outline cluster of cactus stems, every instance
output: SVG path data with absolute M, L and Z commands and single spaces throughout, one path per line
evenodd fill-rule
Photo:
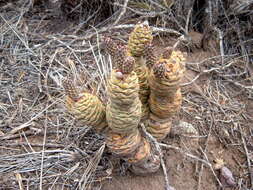
M 107 84 L 108 104 L 104 105 L 97 96 L 84 92 L 78 92 L 71 80 L 66 79 L 62 82 L 67 95 L 66 102 L 66 106 L 73 115 L 84 124 L 94 127 L 97 131 L 105 133 L 107 146 L 111 152 L 128 162 L 131 166 L 133 172 L 137 174 L 145 174 L 154 172 L 158 170 L 160 166 L 160 159 L 153 149 L 149 141 L 142 134 L 139 130 L 140 123 L 144 123 L 148 132 L 160 141 L 166 137 L 170 131 L 172 123 L 172 117 L 179 111 L 182 102 L 182 98 L 179 84 L 184 72 L 184 65 L 185 59 L 183 55 L 180 51 L 175 51 L 171 48 L 166 48 L 162 55 L 157 57 L 154 53 L 154 48 L 152 44 L 152 33 L 147 22 L 137 24 L 131 33 L 127 45 L 118 44 L 109 37 L 103 38 L 107 52 L 113 57 L 114 68 L 108 77 Z

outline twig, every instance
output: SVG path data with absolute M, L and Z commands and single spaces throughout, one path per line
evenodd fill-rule
M 163 157 L 163 154 L 159 144 L 155 138 L 150 134 L 147 131 L 144 124 L 142 122 L 141 126 L 142 130 L 144 133 L 154 145 L 156 149 L 159 154 L 159 156 L 160 160 L 164 175 L 165 181 L 165 190 L 167 190 L 171 189 L 171 186 L 170 185 L 168 176 L 165 164 Z
M 212 118 L 208 133 L 207 138 L 205 143 L 204 152 L 206 152 L 208 145 L 209 138 L 213 127 L 213 121 L 214 123 L 213 117 L 211 114 L 211 118 Z M 200 167 L 199 175 L 198 182 L 198 186 L 197 190 L 199 190 L 201 187 L 200 182 L 201 184 L 201 177 L 203 170 L 203 162 Z
M 35 152 L 30 143 L 29 140 L 28 140 L 26 135 L 24 131 L 22 131 L 22 133 L 27 143 L 27 144 L 32 151 L 33 152 Z
M 93 159 L 90 161 L 88 166 L 79 182 L 79 188 L 82 189 L 86 189 L 86 185 L 93 172 L 94 172 L 97 167 L 98 164 L 100 160 L 105 148 L 105 144 L 104 143 L 96 153 Z
M 6 143 L 3 145 L 0 144 L 0 146 L 12 147 L 21 146 L 27 146 L 38 147 L 42 147 L 44 146 L 48 148 L 66 148 L 66 145 L 58 144 L 49 144 L 47 143 L 46 145 L 33 143 L 20 142 L 18 143 Z
M 209 166 L 216 180 L 221 188 L 223 187 L 223 186 L 216 174 L 211 164 Z M 209 162 L 209 160 L 206 154 L 202 149 L 200 146 L 200 149 L 206 160 Z
M 45 128 L 44 132 L 43 143 L 42 149 L 41 164 L 40 179 L 40 190 L 43 190 L 42 184 L 43 180 L 42 181 L 43 177 L 43 171 L 44 161 L 45 151 L 45 147 L 47 135 L 47 130 L 48 126 L 47 126 L 48 124 L 47 117 L 46 118 L 44 128 Z M 47 111 L 46 114 L 47 115 Z
M 241 137 L 241 141 L 242 140 L 245 153 L 247 161 L 248 170 L 250 177 L 251 188 L 249 189 L 253 189 L 253 172 L 251 170 L 251 163 L 247 147 L 243 133 L 240 124 L 239 126 L 240 133 Z
M 20 173 L 16 173 L 15 176 L 18 182 L 19 186 L 19 190 L 24 190 L 24 187 L 22 181 L 22 177 Z
M 219 37 L 220 52 L 221 55 L 222 65 L 224 64 L 224 53 L 223 40 L 223 36 L 222 32 L 219 28 L 215 28 L 218 33 Z
M 192 6 L 189 11 L 188 11 L 186 23 L 185 28 L 185 32 L 186 34 L 184 35 L 188 35 L 189 31 L 189 23 L 192 12 Z
M 116 25 L 124 14 L 125 14 L 128 3 L 129 0 L 125 0 L 123 7 L 120 14 L 116 20 L 113 24 L 114 25 Z

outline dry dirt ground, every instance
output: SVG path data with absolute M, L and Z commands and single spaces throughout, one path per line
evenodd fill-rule
M 67 113 L 64 107 L 64 94 L 60 79 L 70 73 L 81 78 L 78 83 L 93 92 L 100 94 L 101 98 L 106 102 L 106 95 L 103 82 L 108 72 L 108 57 L 98 45 L 98 32 L 113 35 L 123 40 L 127 40 L 127 33 L 132 30 L 131 26 L 126 29 L 118 28 L 109 32 L 104 29 L 94 29 L 75 31 L 78 26 L 70 21 L 46 17 L 45 12 L 36 11 L 22 16 L 19 10 L 11 9 L 1 13 L 0 22 L 0 156 L 0 190 L 17 189 L 88 189 L 117 190 L 160 190 L 164 189 L 164 174 L 161 170 L 151 176 L 136 176 L 129 172 L 125 163 L 113 157 L 104 146 L 104 138 L 95 133 L 87 127 L 81 126 Z M 166 138 L 163 143 L 170 146 L 163 149 L 164 156 L 170 184 L 177 190 L 210 190 L 221 189 L 219 171 L 214 169 L 215 160 L 222 159 L 233 174 L 236 183 L 235 187 L 228 187 L 229 189 L 246 190 L 252 189 L 253 133 L 252 125 L 253 119 L 253 103 L 252 74 L 245 71 L 246 66 L 252 70 L 252 64 L 248 66 L 241 55 L 230 55 L 220 58 L 219 51 L 210 45 L 209 49 L 198 47 L 178 47 L 188 52 L 185 77 L 182 82 L 182 90 L 184 97 L 182 108 L 174 123 L 180 120 L 190 123 L 197 129 L 199 135 L 193 137 L 172 135 Z M 155 43 L 158 54 L 164 47 L 177 43 L 177 38 L 167 33 L 163 34 L 157 33 Z M 192 33 L 193 41 L 199 42 L 198 38 L 202 34 Z

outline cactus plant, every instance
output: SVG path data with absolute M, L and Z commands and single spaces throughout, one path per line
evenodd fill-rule
M 149 83 L 151 91 L 149 100 L 150 114 L 150 118 L 148 122 L 147 130 L 155 137 L 159 140 L 161 140 L 170 132 L 171 126 L 171 120 L 174 115 L 178 112 L 181 106 L 182 101 L 182 97 L 180 89 L 180 80 L 182 77 L 185 69 L 184 66 L 185 59 L 183 55 L 180 51 L 174 51 L 169 48 L 167 48 L 160 58 L 153 67 L 149 77 Z
M 179 111 L 182 101 L 182 97 L 179 84 L 184 71 L 184 63 L 185 59 L 183 55 L 180 51 L 175 51 L 171 48 L 166 48 L 162 55 L 158 59 L 154 53 L 154 48 L 152 44 L 152 38 L 151 31 L 147 23 L 145 22 L 136 25 L 129 38 L 127 46 L 118 44 L 109 37 L 103 38 L 107 51 L 113 58 L 114 67 L 107 80 L 107 89 L 108 101 L 105 107 L 96 95 L 85 92 L 79 93 L 71 80 L 67 79 L 63 81 L 63 85 L 67 94 L 66 105 L 70 113 L 71 113 L 84 124 L 93 126 L 97 131 L 101 131 L 106 128 L 104 131 L 107 146 L 111 152 L 129 163 L 133 172 L 141 175 L 157 171 L 160 166 L 160 159 L 150 143 L 140 132 L 138 127 L 141 123 L 145 123 L 147 131 L 158 140 L 164 139 L 170 131 L 172 124 L 172 117 Z

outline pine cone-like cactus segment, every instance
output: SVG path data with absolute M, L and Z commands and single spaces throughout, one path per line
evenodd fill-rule
M 144 51 L 146 45 L 152 42 L 153 39 L 151 30 L 147 22 L 146 21 L 142 23 L 136 25 L 134 29 L 131 33 L 128 42 L 128 48 L 132 56 L 137 57 L 139 57 L 143 55 Z
M 149 111 L 148 102 L 150 91 L 148 79 L 149 73 L 149 71 L 145 64 L 144 60 L 141 56 L 141 58 L 135 58 L 136 63 L 135 64 L 134 72 L 136 73 L 138 77 L 139 89 L 139 99 L 141 100 L 142 106 L 142 121 L 146 120 L 148 117 Z
M 109 103 L 107 107 L 107 111 L 106 115 L 109 127 L 111 131 L 107 136 L 107 146 L 112 152 L 125 160 L 133 166 L 132 170 L 138 174 L 151 173 L 157 171 L 160 166 L 160 162 L 153 158 L 153 154 L 150 143 L 144 138 L 140 134 L 138 129 L 138 125 L 140 121 L 141 117 L 141 103 L 139 99 L 139 87 L 138 78 L 135 72 L 131 72 L 126 76 L 125 80 L 121 80 L 117 78 L 115 69 L 111 72 L 111 77 L 108 81 L 108 87 Z
M 141 114 L 141 103 L 139 99 L 138 94 L 139 89 L 137 76 L 133 71 L 123 80 L 118 79 L 114 69 L 111 74 L 111 78 L 108 81 L 107 90 L 108 88 L 109 103 L 107 106 L 107 111 L 106 115 L 109 127 L 113 132 L 121 134 L 127 134 L 131 133 L 137 129 L 140 120 Z
M 182 77 L 185 70 L 184 65 L 185 59 L 183 55 L 180 51 L 172 51 L 168 59 L 164 59 L 165 56 L 163 54 L 158 61 L 154 66 L 150 74 L 149 83 L 151 91 L 149 101 L 150 112 L 150 116 L 147 127 L 147 131 L 151 133 L 155 137 L 159 140 L 161 140 L 166 137 L 166 135 L 170 132 L 171 126 L 171 120 L 174 115 L 180 110 L 182 102 L 182 97 L 180 89 L 180 80 Z
M 180 51 L 173 51 L 171 55 L 170 59 L 165 59 L 161 58 L 156 64 L 153 68 L 153 70 L 150 75 L 149 82 L 150 87 L 153 93 L 154 93 L 158 96 L 166 96 L 171 95 L 176 92 L 179 87 L 180 81 L 184 73 L 185 69 L 184 65 L 185 59 L 183 55 Z
M 109 53 L 113 58 L 115 55 L 115 54 L 117 51 L 119 45 L 113 40 L 111 39 L 113 38 L 108 37 L 104 37 L 103 40 L 105 47 L 105 48 L 108 54 Z
M 117 45 L 117 50 L 115 51 L 114 58 L 114 63 L 116 68 L 122 68 L 124 63 L 125 63 L 125 60 L 127 55 L 127 51 L 126 46 L 123 46 L 119 45 L 118 47 Z
M 163 140 L 170 132 L 172 127 L 172 122 L 170 118 L 168 119 L 161 119 L 151 113 L 150 116 L 150 117 L 147 123 L 147 131 L 154 137 L 159 141 Z
M 144 175 L 148 173 L 152 173 L 156 172 L 159 168 L 160 166 L 160 162 L 159 158 L 153 151 L 150 144 L 146 139 L 142 137 L 138 129 L 129 134 L 120 134 L 112 132 L 113 131 L 108 132 L 106 140 L 107 145 L 111 152 L 123 159 L 127 161 L 128 163 L 132 164 L 132 170 L 137 174 Z
M 93 127 L 99 132 L 106 128 L 107 126 L 106 118 L 105 107 L 97 96 L 93 95 L 89 93 L 77 93 L 77 90 L 74 90 L 75 88 L 71 80 L 67 79 L 63 81 L 63 84 L 67 95 L 66 100 L 66 106 L 69 112 L 78 120 L 84 125 L 89 125 Z
M 173 47 L 166 47 L 162 54 L 162 58 L 165 59 L 169 59 L 170 58 L 173 51 Z
M 79 93 L 77 89 L 74 85 L 71 79 L 70 78 L 66 78 L 62 80 L 62 84 L 64 88 L 66 93 L 69 97 L 70 98 L 74 101 L 77 101 L 79 98 Z
M 166 65 L 165 67 L 166 62 L 160 62 L 153 67 L 153 72 L 156 78 L 161 78 L 159 79 L 165 78 L 166 70 Z
M 175 93 L 171 94 L 168 94 L 168 96 L 161 96 L 163 97 L 157 96 L 153 93 L 152 92 L 149 100 L 150 110 L 153 114 L 162 119 L 165 119 L 170 118 L 173 116 L 180 110 L 182 102 L 182 97 L 180 89 L 178 89 Z
M 150 69 L 152 68 L 155 63 L 157 58 L 156 57 L 154 51 L 154 49 L 153 44 L 149 43 L 151 44 L 147 44 L 145 47 L 144 52 L 144 56 L 146 60 L 146 66 Z
M 123 74 L 130 74 L 134 69 L 135 59 L 133 57 L 129 56 L 127 56 L 124 61 L 124 62 L 119 69 Z
M 145 63 L 147 60 L 144 59 L 144 56 L 148 59 L 148 64 L 150 65 L 152 61 L 150 55 L 149 57 L 144 55 L 144 54 L 145 50 L 146 49 L 150 50 L 149 45 L 152 41 L 153 40 L 152 33 L 149 27 L 148 22 L 144 22 L 136 25 L 134 29 L 131 33 L 128 42 L 128 50 L 129 54 L 135 58 L 135 66 L 134 71 L 137 75 L 138 76 L 140 89 L 139 93 L 139 97 L 142 103 L 142 121 L 148 118 L 149 111 L 148 104 L 148 99 L 150 91 L 149 92 L 148 77 L 149 71 Z
M 132 163 L 132 168 L 131 168 L 134 173 L 140 175 L 145 175 L 148 173 L 153 173 L 157 171 L 159 169 L 160 165 L 160 160 L 159 155 L 156 154 L 152 148 L 150 143 L 144 138 L 143 138 L 140 145 L 135 154 L 134 157 L 129 159 L 128 162 L 131 163 Z

